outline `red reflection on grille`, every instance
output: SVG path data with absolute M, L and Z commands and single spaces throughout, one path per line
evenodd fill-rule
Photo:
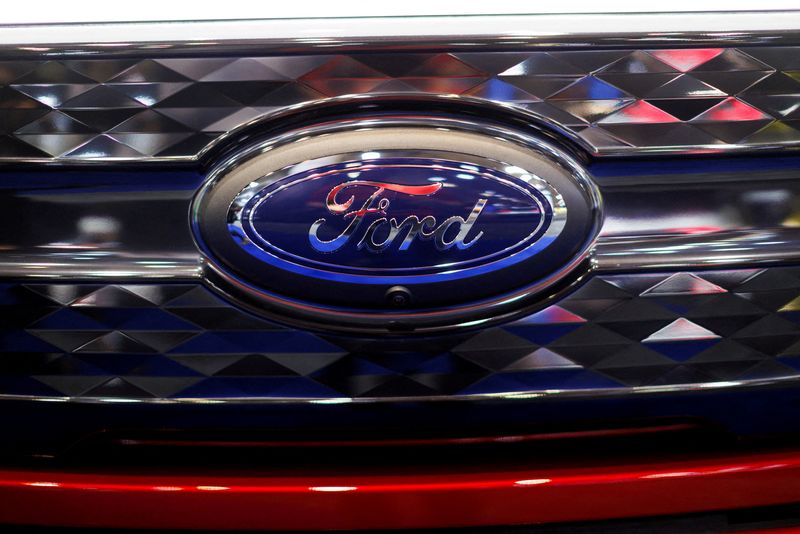
M 730 97 L 708 110 L 694 119 L 696 121 L 708 120 L 709 121 L 748 121 L 759 120 L 769 118 L 769 116 L 749 105 L 733 97 Z
M 602 121 L 603 123 L 648 124 L 671 123 L 681 122 L 681 120 L 660 109 L 645 101 L 639 101 L 624 108 L 608 118 Z
M 707 49 L 678 49 L 649 51 L 650 54 L 663 62 L 682 72 L 687 72 L 707 62 L 722 53 L 724 49 L 718 48 L 709 48 Z

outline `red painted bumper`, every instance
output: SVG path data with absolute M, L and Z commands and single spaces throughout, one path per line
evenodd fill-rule
M 756 455 L 733 455 L 648 463 L 500 470 L 471 469 L 455 472 L 406 469 L 397 474 L 285 475 L 254 474 L 233 476 L 229 474 L 107 473 L 13 470 L 0 471 L 0 523 L 147 528 L 236 529 L 362 529 L 448 527 L 591 520 L 609 518 L 682 513 L 766 505 L 800 501 L 800 450 Z

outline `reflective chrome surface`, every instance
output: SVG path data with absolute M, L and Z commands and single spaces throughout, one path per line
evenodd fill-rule
M 0 271 L 6 277 L 89 279 L 191 278 L 199 275 L 200 260 L 188 224 L 188 206 L 203 178 L 195 171 L 170 169 L 101 171 L 88 169 L 27 171 L 4 169 L 0 174 Z
M 800 251 L 798 247 L 800 232 L 797 228 L 774 228 L 761 230 L 735 230 L 671 236 L 647 236 L 617 239 L 611 237 L 599 240 L 596 252 L 597 269 L 601 271 L 619 271 L 652 270 L 671 268 L 692 268 L 744 265 L 756 265 L 790 263 L 800 261 Z
M 381 17 L 219 21 L 3 26 L 0 35 L 0 54 L 11 57 L 44 55 L 58 57 L 106 55 L 117 56 L 146 52 L 155 56 L 174 54 L 241 52 L 307 53 L 312 51 L 367 50 L 387 51 L 445 49 L 472 49 L 483 46 L 495 49 L 550 47 L 557 43 L 576 48 L 602 45 L 612 47 L 643 43 L 649 46 L 743 44 L 796 44 L 800 11 L 731 12 L 572 14 L 464 16 Z
M 577 290 L 540 311 L 511 323 L 467 333 L 418 339 L 367 338 L 316 334 L 253 317 L 196 284 L 75 284 L 53 283 L 0 284 L 0 314 L 5 322 L 0 334 L 3 352 L 0 362 L 0 398 L 103 402 L 122 399 L 131 402 L 307 402 L 334 403 L 438 400 L 519 399 L 616 396 L 758 387 L 800 381 L 800 267 L 669 272 L 591 276 Z
M 190 280 L 200 278 L 202 271 L 202 260 L 196 250 L 187 249 L 183 251 L 162 250 L 155 252 L 128 253 L 115 251 L 102 251 L 95 253 L 36 252 L 26 253 L 3 253 L 0 262 L 0 277 L 15 279 L 92 280 L 105 281 L 180 280 Z
M 39 47 L 39 57 L 3 61 L 0 70 L 0 110 L 5 118 L 0 127 L 0 162 L 190 162 L 225 143 L 232 133 L 241 134 L 292 121 L 292 115 L 335 104 L 358 106 L 361 97 L 446 99 L 464 106 L 485 103 L 484 116 L 503 114 L 556 130 L 587 152 L 601 156 L 742 151 L 800 146 L 800 119 L 796 99 L 800 92 L 798 46 L 726 46 L 679 48 L 617 48 L 573 50 L 554 41 L 546 50 L 528 50 L 522 43 L 515 51 L 486 52 L 478 45 L 468 51 L 453 49 L 388 54 L 325 52 L 290 55 L 165 56 L 145 53 L 130 58 L 82 57 L 68 59 Z

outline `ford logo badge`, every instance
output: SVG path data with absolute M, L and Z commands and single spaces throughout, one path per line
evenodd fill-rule
M 401 330 L 424 330 L 456 320 L 460 325 L 486 315 L 491 319 L 507 313 L 497 301 L 517 298 L 530 306 L 532 294 L 542 295 L 584 259 L 597 231 L 599 196 L 574 162 L 540 142 L 528 146 L 471 132 L 443 132 L 428 128 L 383 128 L 300 137 L 293 143 L 268 144 L 241 154 L 218 169 L 195 203 L 195 220 L 199 244 L 207 252 L 213 286 L 233 292 L 264 313 L 277 313 L 284 320 L 301 315 L 333 326 L 347 318 L 372 316 Z

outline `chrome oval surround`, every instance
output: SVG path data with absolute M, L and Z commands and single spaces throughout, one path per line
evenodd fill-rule
M 196 239 L 204 258 L 204 280 L 213 288 L 256 312 L 280 321 L 302 327 L 353 333 L 426 333 L 483 326 L 529 312 L 592 267 L 589 258 L 602 223 L 599 191 L 578 162 L 564 151 L 544 140 L 500 126 L 479 124 L 455 118 L 395 117 L 352 119 L 303 128 L 251 146 L 215 166 L 192 206 L 192 219 Z M 481 278 L 469 277 L 474 273 L 445 261 L 438 265 L 422 265 L 420 272 L 403 275 L 398 271 L 374 272 L 383 267 L 372 261 L 370 274 L 350 270 L 344 274 L 333 262 L 298 257 L 270 245 L 248 228 L 246 209 L 263 200 L 258 193 L 280 189 L 325 165 L 360 164 L 358 158 L 376 153 L 391 156 L 380 161 L 426 161 L 459 163 L 490 171 L 511 187 L 530 188 L 531 197 L 550 205 L 549 219 L 530 232 L 531 238 L 514 243 L 509 251 L 499 251 L 476 262 L 476 269 L 493 272 Z M 412 289 L 413 306 L 393 310 L 384 300 L 388 289 L 399 284 Z M 332 268 L 334 275 L 315 278 L 308 275 Z

